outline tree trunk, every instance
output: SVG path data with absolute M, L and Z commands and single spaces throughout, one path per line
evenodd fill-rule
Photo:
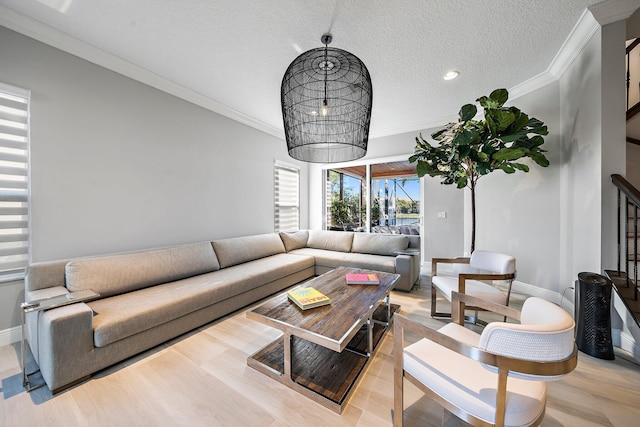
M 471 241 L 471 254 L 474 252 L 475 248 L 476 225 L 476 216 L 475 193 L 475 183 L 472 179 L 470 184 L 471 194 L 471 200 L 472 218 Z

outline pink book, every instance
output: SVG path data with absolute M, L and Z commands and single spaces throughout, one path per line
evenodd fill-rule
M 377 275 L 373 273 L 350 273 L 346 274 L 346 284 L 356 284 L 375 285 L 379 284 L 379 280 Z

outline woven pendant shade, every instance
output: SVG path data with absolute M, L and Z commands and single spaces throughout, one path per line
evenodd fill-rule
M 289 66 L 282 80 L 281 97 L 285 134 L 289 155 L 294 158 L 305 162 L 328 163 L 341 162 L 359 159 L 366 154 L 372 107 L 372 87 L 370 75 L 362 61 L 352 54 L 343 50 L 329 47 L 311 49 L 297 57 Z

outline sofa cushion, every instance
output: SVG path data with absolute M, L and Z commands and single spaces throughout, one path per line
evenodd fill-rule
M 320 249 L 307 248 L 303 248 L 292 251 L 291 254 L 299 255 L 314 256 L 317 275 L 325 272 L 327 268 L 331 269 L 342 266 L 347 267 L 361 268 L 392 273 L 396 273 L 395 257 L 368 254 L 350 253 L 345 253 Z
M 309 238 L 307 243 L 307 247 L 317 249 L 322 249 L 343 252 L 350 252 L 354 233 L 352 232 L 331 231 L 323 230 L 309 230 Z
M 354 233 L 351 252 L 358 253 L 375 254 L 380 255 L 393 256 L 397 255 L 394 251 L 401 251 L 406 250 L 409 244 L 409 239 L 407 236 L 399 235 L 390 235 L 363 233 Z
M 216 255 L 220 263 L 221 268 L 225 268 L 250 261 L 285 252 L 285 248 L 283 242 L 277 233 L 264 234 L 218 240 L 213 242 L 213 246 Z
M 94 335 L 94 346 L 102 347 L 214 304 L 220 303 L 227 299 L 291 275 L 303 270 L 313 268 L 314 263 L 313 258 L 286 254 L 279 254 L 240 265 L 177 281 L 154 286 L 129 293 L 101 299 L 87 303 L 95 313 L 93 321 Z
M 279 233 L 284 245 L 287 252 L 305 247 L 306 247 L 309 236 L 309 232 L 306 230 L 302 230 L 294 232 L 281 232 Z
M 204 242 L 188 245 L 124 254 L 118 254 L 73 260 L 65 266 L 66 287 L 71 291 L 91 289 L 99 293 L 101 297 L 107 297 L 214 271 L 220 268 L 210 242 Z

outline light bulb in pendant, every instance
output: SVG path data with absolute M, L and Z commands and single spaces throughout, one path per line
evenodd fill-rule
M 326 99 L 323 100 L 322 110 L 322 114 L 323 116 L 327 116 L 328 114 L 328 104 Z

